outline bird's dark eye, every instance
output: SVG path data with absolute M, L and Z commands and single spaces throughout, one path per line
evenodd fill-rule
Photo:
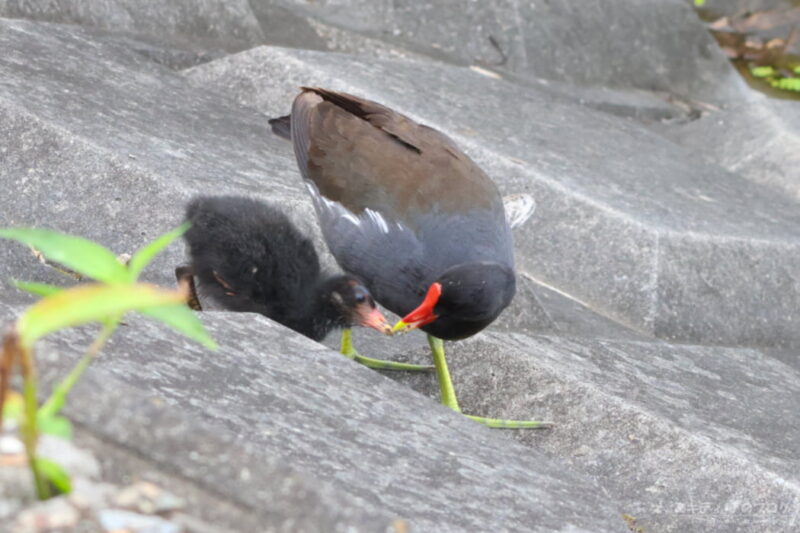
M 358 304 L 362 304 L 368 301 L 369 296 L 366 290 L 362 288 L 356 288 L 354 291 L 354 301 Z

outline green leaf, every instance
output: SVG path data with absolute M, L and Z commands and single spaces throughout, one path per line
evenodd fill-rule
M 179 332 L 212 350 L 217 350 L 217 345 L 207 332 L 196 314 L 183 303 L 175 305 L 168 305 L 156 307 L 140 309 L 138 311 L 143 314 L 156 319 L 171 327 Z
M 775 69 L 771 66 L 755 66 L 750 69 L 752 75 L 757 78 L 764 78 L 774 76 L 776 73 Z
M 70 477 L 60 465 L 51 460 L 41 457 L 36 457 L 35 463 L 41 475 L 54 487 L 62 494 L 67 494 L 71 492 L 71 486 Z
M 38 427 L 41 432 L 62 438 L 68 440 L 72 438 L 72 427 L 69 420 L 62 416 L 43 416 L 41 410 L 38 414 L 37 421 Z
M 701 7 L 705 5 L 705 0 L 694 0 L 694 5 L 697 7 Z
M 12 283 L 18 288 L 35 295 L 46 297 L 56 293 L 64 289 L 64 287 L 41 283 L 12 280 Z
M 0 230 L 0 237 L 9 238 L 28 245 L 40 252 L 48 259 L 65 266 L 87 277 L 108 283 L 125 282 L 128 278 L 128 271 L 116 258 L 113 253 L 101 245 L 85 239 L 50 230 L 31 228 L 8 228 Z
M 190 228 L 190 223 L 186 222 L 177 228 L 160 236 L 153 241 L 136 252 L 131 259 L 128 266 L 129 272 L 129 278 L 131 282 L 135 282 L 139 275 L 146 265 L 150 263 L 156 255 L 162 251 L 165 247 L 184 234 Z
M 771 83 L 772 86 L 782 90 L 791 91 L 800 91 L 800 77 L 796 78 L 786 78 L 775 80 Z
M 796 74 L 800 74 L 800 65 L 797 65 L 793 67 L 793 72 Z
M 45 298 L 28 308 L 18 320 L 17 329 L 22 346 L 31 347 L 36 340 L 56 330 L 89 322 L 105 320 L 109 317 L 132 310 L 157 306 L 182 303 L 186 297 L 178 291 L 170 291 L 146 284 L 121 285 L 87 284 L 63 290 Z

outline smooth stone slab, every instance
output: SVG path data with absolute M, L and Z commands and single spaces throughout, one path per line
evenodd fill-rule
M 661 90 L 703 101 L 724 101 L 742 99 L 747 91 L 689 5 L 681 0 L 594 0 L 577 4 L 539 0 L 523 3 L 510 0 L 488 3 L 463 2 L 438 4 L 360 0 L 330 3 L 320 3 L 295 0 L 174 1 L 163 3 L 98 0 L 67 2 L 0 0 L 0 16 L 80 25 L 101 32 L 130 37 L 161 46 L 193 52 L 238 51 L 263 43 L 324 50 L 331 49 L 373 55 L 425 56 L 461 64 L 474 64 L 526 76 L 601 87 L 632 87 L 648 90 Z M 178 67 L 192 64 L 171 59 L 166 62 Z
M 143 320 L 126 317 L 122 335 L 130 335 L 132 372 L 126 380 L 92 366 L 84 375 L 70 394 L 64 412 L 73 422 L 80 424 L 78 436 L 82 443 L 95 449 L 104 464 L 103 478 L 119 482 L 129 476 L 139 479 L 153 471 L 161 473 L 163 482 L 196 505 L 205 505 L 204 518 L 227 531 L 232 530 L 250 533 L 257 527 L 259 531 L 365 531 L 402 533 L 400 517 L 380 507 L 373 508 L 360 499 L 343 495 L 341 490 L 315 475 L 301 472 L 274 451 L 244 438 L 233 429 L 203 420 L 190 410 L 170 401 L 160 391 L 141 386 L 136 376 L 148 372 L 135 361 L 142 349 L 150 350 L 155 359 L 170 359 L 178 366 L 182 366 L 182 347 L 190 344 L 163 327 L 147 324 L 154 336 L 142 337 L 142 330 L 132 324 Z M 88 329 L 67 331 L 36 344 L 36 351 L 42 392 L 48 390 L 68 373 L 81 351 L 92 339 Z M 6 325 L 24 309 L 0 303 L 0 320 Z M 102 354 L 103 359 L 116 360 L 119 352 L 114 348 L 120 342 L 115 335 Z M 189 386 L 184 392 L 190 402 L 202 401 L 205 396 L 202 388 Z M 206 352 L 201 355 L 210 359 L 220 355 Z M 230 379 L 216 377 L 224 386 Z M 231 368 L 237 368 L 237 362 L 231 361 Z M 165 348 L 174 342 L 173 349 Z
M 280 0 L 249 1 L 245 0 L 173 0 L 166 2 L 103 0 L 87 0 L 54 2 L 42 0 L 0 0 L 0 17 L 14 18 L 77 25 L 87 29 L 98 39 L 119 42 L 155 61 L 174 69 L 183 69 L 237 51 L 263 44 L 269 44 L 319 50 L 336 50 L 361 53 L 367 56 L 407 57 L 417 55 L 398 46 L 325 24 L 319 20 L 310 17 L 294 6 Z
M 631 341 L 583 339 L 494 332 L 446 345 L 454 382 L 463 409 L 474 413 L 517 418 L 536 417 L 555 421 L 557 425 L 547 436 L 526 432 L 507 432 L 502 435 L 541 449 L 598 478 L 606 494 L 623 502 L 621 511 L 635 517 L 644 531 L 793 532 L 800 526 L 800 417 L 796 406 L 800 395 L 800 371 L 758 350 Z M 418 377 L 395 373 L 392 377 L 434 397 L 439 391 Z
M 389 379 L 257 315 L 220 313 L 202 316 L 211 333 L 222 347 L 214 354 L 150 321 L 129 316 L 87 375 L 95 376 L 74 393 L 86 397 L 67 413 L 99 435 L 135 448 L 143 455 L 170 465 L 182 474 L 220 490 L 231 499 L 256 505 L 284 484 L 290 485 L 288 515 L 300 513 L 306 478 L 313 484 L 306 497 L 321 500 L 320 520 L 333 511 L 340 522 L 368 517 L 405 519 L 414 531 L 476 531 L 490 523 L 511 531 L 620 531 L 624 526 L 617 507 L 590 478 L 577 474 L 532 448 L 520 446 Z M 85 330 L 69 330 L 46 342 L 44 354 L 58 354 L 57 361 L 48 362 L 63 373 L 77 354 L 75 348 L 91 341 Z M 265 465 L 253 464 L 251 474 L 242 485 L 238 469 L 251 467 L 239 453 L 240 446 L 268 459 Z M 182 412 L 203 431 L 198 435 L 176 422 Z M 231 452 L 218 455 L 217 443 L 235 435 Z M 20 310 L 0 304 L 5 321 Z M 137 404 L 133 402 L 144 394 L 153 400 Z M 286 474 L 287 470 L 298 472 L 300 480 Z M 204 438 L 219 429 L 219 438 Z M 276 474 L 262 473 L 264 468 L 276 469 Z
M 707 112 L 700 119 L 686 123 L 655 125 L 655 129 L 673 141 L 695 151 L 699 155 L 741 176 L 800 201 L 800 105 L 794 101 L 772 100 L 762 96 L 746 104 Z
M 54 2 L 46 0 L 0 0 L 0 16 L 79 25 L 101 31 L 122 35 L 142 37 L 155 43 L 189 49 L 221 49 L 229 51 L 239 51 L 264 42 L 264 33 L 247 0 L 172 0 L 168 2 L 152 2 L 140 0 L 87 0 Z
M 463 65 L 474 64 L 513 73 L 583 85 L 610 87 L 634 87 L 647 90 L 659 90 L 707 102 L 735 101 L 746 97 L 748 89 L 727 61 L 689 3 L 682 0 L 585 0 L 579 3 L 558 0 L 429 3 L 408 1 L 398 2 L 375 2 L 371 0 L 351 0 L 321 3 L 290 0 L 297 10 L 324 22 L 429 55 L 434 58 Z
M 94 239 L 117 253 L 133 253 L 138 247 L 180 223 L 186 201 L 194 194 L 245 194 L 281 202 L 306 232 L 316 231 L 310 204 L 294 173 L 295 163 L 290 154 L 280 153 L 283 143 L 270 134 L 266 118 L 227 100 L 218 93 L 198 87 L 171 71 L 120 45 L 93 40 L 86 31 L 74 27 L 0 19 L 0 39 L 4 53 L 0 59 L 0 161 L 0 180 L 10 193 L 0 198 L 0 225 L 24 225 L 48 227 Z M 19 278 L 22 264 L 41 281 L 66 283 L 72 280 L 40 265 L 27 248 L 2 242 L 0 268 L 7 277 Z M 144 279 L 166 285 L 174 283 L 173 267 L 184 261 L 181 245 L 173 245 L 145 272 Z

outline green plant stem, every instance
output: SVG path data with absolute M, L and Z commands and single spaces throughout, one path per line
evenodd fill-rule
M 72 370 L 59 384 L 55 386 L 50 396 L 40 409 L 40 416 L 47 417 L 57 415 L 65 403 L 68 394 L 89 365 L 96 357 L 100 351 L 119 325 L 122 317 L 121 314 L 111 318 L 105 322 L 101 331 Z
M 9 389 L 9 382 L 15 361 L 18 356 L 19 346 L 18 347 L 19 338 L 15 330 L 12 329 L 4 335 L 2 345 L 2 351 L 0 354 L 0 432 L 3 429 L 5 400 Z
M 25 447 L 29 466 L 34 479 L 37 495 L 40 500 L 48 499 L 51 495 L 49 486 L 39 470 L 36 453 L 38 437 L 37 416 L 38 405 L 37 400 L 37 381 L 31 348 L 27 346 L 21 346 L 21 355 L 20 359 L 23 376 L 23 391 L 25 410 L 25 417 L 21 430 L 23 442 Z
M 51 492 L 48 483 L 39 470 L 36 453 L 38 437 L 38 417 L 55 416 L 63 406 L 71 389 L 100 351 L 120 323 L 121 315 L 116 315 L 105 322 L 101 331 L 69 374 L 54 389 L 47 401 L 39 409 L 37 401 L 37 382 L 31 349 L 23 345 L 21 358 L 24 382 L 23 387 L 25 407 L 25 422 L 22 429 L 22 435 L 30 467 L 39 499 L 44 500 L 51 497 Z

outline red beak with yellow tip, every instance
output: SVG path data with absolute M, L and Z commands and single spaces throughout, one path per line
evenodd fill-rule
M 422 303 L 393 326 L 391 330 L 392 333 L 403 333 L 421 327 L 434 321 L 439 317 L 434 314 L 434 309 L 441 295 L 442 288 L 440 283 L 433 283 L 430 287 Z

